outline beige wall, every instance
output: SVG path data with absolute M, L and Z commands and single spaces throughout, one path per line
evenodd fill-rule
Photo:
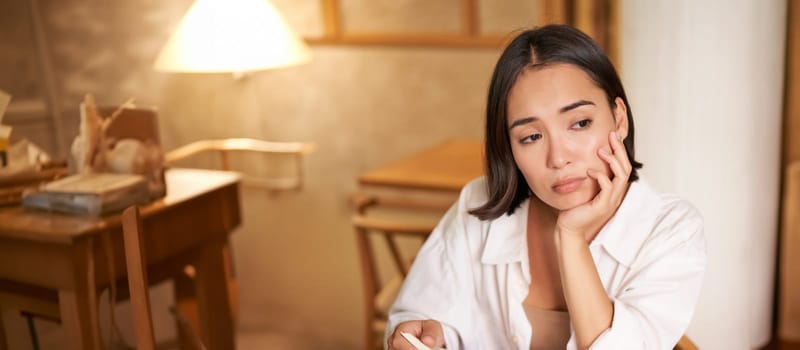
M 234 239 L 237 270 L 241 277 L 242 326 L 266 324 L 288 321 L 284 326 L 353 343 L 359 341 L 361 321 L 360 286 L 353 232 L 349 224 L 348 196 L 356 190 L 355 178 L 359 173 L 453 137 L 480 138 L 483 97 L 495 52 L 454 50 L 315 47 L 315 60 L 307 66 L 255 75 L 252 83 L 263 92 L 258 96 L 238 95 L 235 100 L 260 99 L 264 117 L 260 121 L 250 119 L 256 107 L 228 113 L 222 100 L 209 109 L 220 122 L 211 122 L 192 131 L 192 136 L 219 136 L 222 131 L 272 139 L 314 141 L 319 148 L 307 161 L 307 185 L 304 191 L 273 196 L 259 192 L 245 193 L 245 226 Z M 177 137 L 187 137 L 176 119 L 165 130 L 175 129 Z M 195 113 L 188 113 L 182 122 L 200 121 Z
M 336 46 L 313 46 L 313 62 L 303 66 L 255 73 L 239 81 L 227 75 L 191 75 L 155 73 L 151 68 L 153 58 L 192 1 L 145 1 L 40 0 L 41 8 L 60 100 L 65 116 L 63 130 L 70 140 L 77 132 L 77 106 L 83 94 L 92 92 L 102 104 L 116 104 L 133 95 L 140 105 L 155 105 L 161 110 L 161 136 L 167 150 L 203 138 L 252 137 L 271 140 L 315 142 L 318 150 L 306 160 L 306 186 L 301 192 L 274 194 L 244 188 L 243 192 L 244 224 L 232 238 L 240 290 L 239 330 L 282 330 L 310 340 L 315 349 L 360 347 L 362 324 L 361 287 L 353 232 L 349 223 L 348 197 L 355 191 L 357 174 L 452 138 L 480 138 L 482 134 L 482 115 L 488 80 L 499 50 Z M 320 34 L 317 0 L 294 1 L 274 1 L 302 34 Z M 507 31 L 521 26 L 519 12 L 490 10 L 483 15 L 492 30 L 497 32 L 508 15 Z M 169 304 L 169 286 L 156 289 L 155 306 L 162 309 Z M 167 314 L 162 310 L 157 333 L 169 335 L 172 331 Z M 25 31 L 25 23 L 3 22 L 0 28 Z M 10 79 L 0 78 L 0 84 L 15 83 L 21 78 Z M 3 67 L 5 77 L 21 73 Z M 125 326 L 124 311 L 116 317 Z M 23 47 L 15 43 L 8 50 Z

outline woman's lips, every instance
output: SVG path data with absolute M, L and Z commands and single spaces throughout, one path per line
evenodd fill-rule
M 586 178 L 584 177 L 575 177 L 571 178 L 568 178 L 557 181 L 552 187 L 553 191 L 559 194 L 567 194 L 572 192 L 576 190 L 582 183 Z

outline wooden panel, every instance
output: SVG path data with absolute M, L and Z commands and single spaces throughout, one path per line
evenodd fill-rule
M 785 100 L 784 133 L 783 137 L 784 143 L 783 147 L 784 161 L 784 165 L 787 165 L 793 161 L 800 160 L 800 4 L 796 1 L 788 1 L 789 11 L 787 29 L 786 81 Z
M 340 6 L 342 33 L 459 33 L 461 29 L 461 0 L 439 0 L 435 1 L 423 0 L 339 0 Z
M 308 37 L 304 38 L 308 43 L 315 44 L 370 45 L 467 47 L 500 49 L 504 43 L 505 35 L 481 35 L 479 7 L 476 0 L 425 1 L 415 0 L 417 3 L 390 1 L 339 0 L 320 0 L 326 34 L 321 37 Z
M 298 35 L 311 37 L 324 35 L 326 29 L 324 26 L 326 22 L 322 17 L 323 13 L 322 8 L 328 0 L 271 0 L 268 2 L 272 3 L 288 24 Z
M 477 22 L 479 25 L 479 32 L 483 35 L 494 35 L 507 36 L 514 31 L 524 28 L 530 28 L 541 23 L 538 19 L 541 15 L 543 0 L 507 0 L 503 1 L 489 0 L 478 0 Z
M 546 24 L 568 24 L 572 22 L 571 11 L 568 5 L 568 0 L 542 0 L 542 9 L 538 22 L 543 25 Z
M 461 35 L 431 34 L 420 34 L 416 35 L 408 34 L 348 34 L 333 38 L 305 38 L 306 42 L 313 44 L 324 44 L 379 46 L 426 46 L 449 47 L 461 47 L 482 48 L 501 49 L 504 38 L 499 36 L 489 37 L 474 37 Z
M 61 245 L 53 244 L 43 244 L 0 238 L 0 276 L 20 282 L 55 288 L 60 287 L 71 287 L 72 272 L 69 268 L 71 256 L 68 249 Z
M 25 310 L 32 313 L 49 317 L 55 319 L 59 319 L 58 296 L 57 291 L 53 289 L 18 283 L 12 281 L 0 279 L 0 309 L 10 306 L 20 310 Z
M 556 23 L 573 25 L 592 37 L 606 52 L 612 62 L 616 62 L 618 51 L 619 4 L 617 0 L 542 0 L 542 11 L 539 17 L 539 23 L 546 24 Z
M 331 37 L 338 37 L 340 33 L 341 24 L 339 20 L 340 16 L 337 0 L 322 0 L 322 8 L 324 25 L 326 36 Z
M 779 321 L 778 332 L 782 340 L 800 341 L 800 253 L 797 252 L 800 248 L 800 161 L 796 161 L 787 168 L 784 187 L 781 238 L 781 253 L 778 310 Z

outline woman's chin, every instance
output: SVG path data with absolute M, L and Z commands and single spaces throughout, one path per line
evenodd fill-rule
M 559 211 L 564 211 L 572 209 L 588 203 L 595 197 L 589 193 L 575 192 L 568 195 L 559 195 L 547 204 Z

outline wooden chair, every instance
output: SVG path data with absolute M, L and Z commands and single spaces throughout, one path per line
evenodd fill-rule
M 674 348 L 674 350 L 698 350 L 698 347 L 685 335 L 683 335 L 679 340 L 679 341 Z
M 154 335 L 151 311 L 148 293 L 148 282 L 144 248 L 141 242 L 141 222 L 138 207 L 133 206 L 128 208 L 123 212 L 122 217 L 124 247 L 131 305 L 133 315 L 136 338 L 136 348 L 140 350 L 155 350 L 156 345 Z
M 142 240 L 141 220 L 138 207 L 132 206 L 123 211 L 121 218 L 123 230 L 123 236 L 129 294 L 134 322 L 134 327 L 136 338 L 136 349 L 153 350 L 157 347 L 154 336 L 154 331 L 148 291 L 148 275 L 146 265 L 146 254 Z M 174 311 L 177 321 L 178 331 L 186 335 L 188 340 L 186 347 L 197 350 L 206 350 L 199 337 L 193 330 L 191 324 L 176 311 Z
M 293 142 L 274 142 L 245 138 L 229 138 L 214 140 L 202 140 L 184 145 L 165 154 L 165 161 L 167 165 L 173 165 L 182 160 L 201 153 L 210 152 L 219 152 L 222 170 L 234 170 L 230 158 L 230 154 L 236 152 L 242 152 L 266 155 L 283 155 L 292 157 L 295 170 L 293 176 L 271 177 L 254 175 L 242 171 L 242 184 L 273 191 L 298 189 L 302 188 L 303 174 L 302 160 L 304 156 L 314 151 L 314 145 L 309 143 Z
M 408 272 L 413 256 L 409 254 L 404 255 L 398 244 L 398 237 L 411 237 L 424 241 L 434 228 L 435 223 L 428 224 L 422 223 L 409 223 L 366 215 L 368 209 L 378 207 L 404 210 L 409 209 L 417 210 L 421 208 L 437 209 L 442 207 L 423 201 L 414 201 L 397 198 L 382 198 L 358 195 L 353 200 L 356 213 L 352 218 L 355 231 L 363 284 L 365 317 L 364 342 L 366 349 L 383 348 L 382 341 L 386 327 L 388 312 L 396 297 L 404 279 Z M 391 277 L 381 278 L 389 273 L 382 274 L 373 245 L 374 241 L 369 236 L 381 237 L 391 256 Z

